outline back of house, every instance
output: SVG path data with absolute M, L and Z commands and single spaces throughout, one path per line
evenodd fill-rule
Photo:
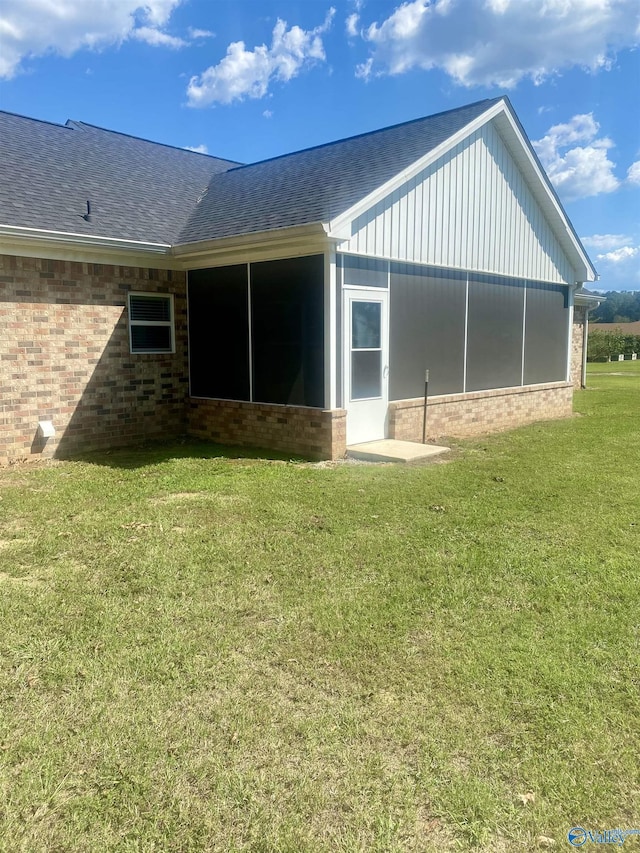
M 425 371 L 429 371 L 429 437 L 473 435 L 571 413 L 573 387 L 580 384 L 587 307 L 573 296 L 581 285 L 598 277 L 507 99 L 498 98 L 254 164 L 242 165 L 73 122 L 61 126 L 0 112 L 0 369 L 1 405 L 0 462 L 40 454 L 61 456 L 186 433 L 224 443 L 260 446 L 316 458 L 340 458 L 348 446 L 385 437 L 422 440 Z

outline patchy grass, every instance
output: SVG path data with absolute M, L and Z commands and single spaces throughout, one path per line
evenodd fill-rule
M 600 376 L 600 364 L 575 402 L 581 416 L 463 444 L 451 463 L 423 466 L 327 466 L 226 455 L 224 450 L 199 443 L 115 453 L 85 461 L 0 471 L 0 613 L 1 617 L 0 848 L 9 851 L 349 851 L 534 850 L 549 836 L 562 848 L 571 825 L 597 829 L 640 827 L 638 557 L 640 546 L 638 507 L 640 376 Z

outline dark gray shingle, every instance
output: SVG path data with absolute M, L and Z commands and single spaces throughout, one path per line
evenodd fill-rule
M 198 204 L 179 238 L 180 244 L 329 220 L 340 214 L 443 142 L 501 99 L 497 98 L 476 103 L 450 111 L 265 161 L 232 169 L 213 178 L 206 194 Z
M 0 112 L 0 223 L 56 231 L 164 243 L 174 243 L 214 174 L 238 164 L 105 130 L 77 122 L 69 122 L 64 126 Z M 87 199 L 91 201 L 92 223 L 83 220 Z

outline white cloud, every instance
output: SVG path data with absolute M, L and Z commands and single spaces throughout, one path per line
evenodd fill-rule
M 186 46 L 187 42 L 180 38 L 172 36 L 157 29 L 150 27 L 137 27 L 131 32 L 131 37 L 144 42 L 152 46 L 162 46 L 177 49 Z
M 614 173 L 615 164 L 608 158 L 608 152 L 615 144 L 606 137 L 598 137 L 599 127 L 592 114 L 575 115 L 568 123 L 553 126 L 543 138 L 532 143 L 549 177 L 562 198 L 569 201 L 614 191 L 621 185 Z M 586 143 L 581 145 L 575 143 Z
M 627 181 L 631 184 L 640 186 L 640 161 L 635 161 L 629 168 L 627 174 Z
M 271 110 L 267 109 L 263 111 L 262 115 L 267 119 L 268 119 L 272 118 L 273 114 L 273 112 Z
M 190 38 L 195 39 L 214 38 L 216 34 L 212 31 L 204 29 L 189 27 L 188 32 Z
M 181 47 L 184 42 L 164 32 L 162 28 L 166 25 L 172 12 L 183 0 L 103 0 L 96 2 L 80 0 L 3 0 L 0 9 L 0 77 L 10 78 L 19 70 L 22 62 L 26 59 L 52 53 L 67 57 L 81 49 L 99 49 L 107 45 L 120 43 L 128 38 L 133 37 L 157 46 Z
M 217 65 L 209 67 L 200 75 L 192 77 L 187 88 L 188 104 L 194 107 L 203 107 L 216 102 L 226 104 L 249 97 L 258 98 L 265 96 L 272 81 L 287 82 L 297 75 L 303 68 L 315 62 L 326 60 L 321 36 L 329 29 L 336 9 L 330 8 L 323 24 L 311 30 L 306 31 L 295 25 L 288 29 L 285 21 L 278 19 L 273 31 L 271 46 L 261 45 L 248 51 L 242 41 L 232 43 L 228 46 L 226 55 Z
M 208 154 L 208 148 L 206 144 L 202 144 L 195 146 L 185 146 L 185 149 L 197 153 L 204 154 Z
M 595 70 L 609 67 L 616 50 L 640 44 L 637 0 L 484 0 L 410 0 L 401 4 L 382 23 L 374 22 L 363 30 L 363 38 L 372 46 L 369 61 L 358 66 L 357 75 L 363 77 L 373 74 L 399 74 L 414 68 L 441 68 L 461 86 L 492 85 L 510 88 L 527 76 L 537 83 L 565 67 L 580 66 Z
M 349 37 L 353 37 L 357 36 L 359 31 L 358 29 L 359 19 L 360 17 L 358 13 L 352 13 L 347 17 L 346 22 L 346 31 Z
M 616 234 L 607 234 L 603 235 L 597 234 L 581 238 L 582 243 L 588 248 L 592 248 L 596 250 L 603 251 L 611 250 L 616 248 L 630 246 L 633 242 L 633 238 L 626 235 Z
M 605 253 L 597 255 L 597 260 L 608 262 L 615 264 L 620 264 L 633 259 L 640 255 L 640 247 L 625 246 L 618 249 Z

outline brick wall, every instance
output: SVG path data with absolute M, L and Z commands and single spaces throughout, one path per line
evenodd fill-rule
M 315 459 L 337 459 L 343 457 L 346 451 L 346 412 L 342 410 L 327 410 L 279 405 L 190 398 L 188 406 L 188 433 L 193 436 L 231 445 L 262 447 Z
M 64 456 L 83 451 L 129 444 L 145 438 L 168 437 L 184 432 L 184 411 L 187 389 L 185 276 L 182 272 L 0 255 L 0 463 L 39 454 Z M 127 291 L 170 292 L 175 294 L 176 354 L 130 354 L 126 310 Z M 57 436 L 44 442 L 36 434 L 39 420 L 52 420 Z
M 428 399 L 427 418 L 427 437 L 432 440 L 445 436 L 466 437 L 485 434 L 511 428 L 535 421 L 569 416 L 572 411 L 573 386 L 569 383 L 560 382 L 542 385 L 473 392 L 465 394 L 435 396 Z M 424 401 L 422 397 L 409 400 L 390 402 L 389 407 L 389 437 L 403 440 L 422 441 Z
M 582 386 L 583 348 L 586 320 L 586 309 L 581 306 L 574 306 L 573 324 L 571 342 L 571 380 L 574 388 L 580 389 Z

